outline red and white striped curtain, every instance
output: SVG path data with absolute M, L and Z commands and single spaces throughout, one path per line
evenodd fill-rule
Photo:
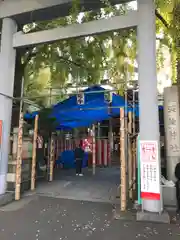
M 110 165 L 111 161 L 110 150 L 110 145 L 108 139 L 99 139 L 97 140 L 96 141 L 96 165 L 98 166 L 102 166 L 106 167 Z M 74 150 L 76 146 L 76 141 L 78 144 L 79 140 L 75 140 L 71 139 L 67 140 L 63 139 L 57 139 L 56 144 L 56 160 L 60 156 L 63 151 Z M 90 166 L 92 164 L 90 160 L 89 163 Z
M 96 141 L 96 165 L 99 166 L 105 166 L 103 167 L 109 166 L 111 162 L 110 149 L 110 145 L 108 140 L 106 139 L 100 139 Z

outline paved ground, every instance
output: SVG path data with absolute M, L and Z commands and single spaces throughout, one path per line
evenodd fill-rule
M 75 176 L 75 170 L 62 170 L 56 171 L 55 176 L 55 180 L 51 183 L 39 183 L 36 189 L 36 193 L 39 195 L 48 196 L 58 198 L 89 201 L 96 202 L 105 202 L 114 204 L 120 201 L 116 197 L 120 179 L 119 174 L 120 170 L 119 167 L 115 167 L 111 168 L 97 168 L 95 176 L 92 176 L 92 170 L 84 169 L 84 177 Z
M 100 240 L 100 239 L 107 240 L 114 240 L 125 239 L 129 240 L 138 239 L 146 239 L 157 240 L 161 239 L 166 240 L 180 240 L 180 226 L 178 223 L 171 225 L 144 223 L 138 223 L 134 221 L 130 221 L 114 220 L 112 210 L 112 205 L 108 203 L 86 202 L 45 197 L 35 196 L 26 198 L 19 202 L 15 202 L 1 209 L 0 214 L 0 240 L 51 240 L 49 239 L 57 240 L 76 240 L 74 239 L 81 240 L 87 239 Z
M 0 240 L 62 240 L 82 240 L 86 239 L 101 240 L 114 240 L 125 239 L 129 240 L 138 239 L 144 239 L 159 240 L 161 237 L 163 240 L 180 239 L 180 223 L 173 217 L 173 224 L 169 225 L 145 223 L 139 223 L 132 221 L 115 220 L 113 210 L 114 203 L 120 200 L 116 200 L 117 188 L 119 184 L 119 168 L 113 168 L 109 169 L 97 169 L 97 175 L 92 177 L 92 171 L 85 170 L 85 177 L 76 177 L 74 171 L 58 171 L 55 175 L 55 180 L 51 183 L 39 183 L 36 190 L 33 194 L 30 192 L 20 201 L 12 203 L 0 209 Z

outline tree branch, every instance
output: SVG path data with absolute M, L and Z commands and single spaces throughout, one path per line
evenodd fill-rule
M 74 65 L 80 68 L 80 67 L 84 67 L 84 68 L 86 67 L 82 65 L 73 61 L 61 56 L 59 56 L 59 59 L 69 64 Z
M 26 66 L 32 58 L 36 56 L 37 53 L 36 52 L 32 53 L 34 52 L 30 52 L 27 57 L 23 64 L 24 69 Z
M 159 12 L 156 8 L 155 13 L 156 17 L 161 21 L 166 28 L 169 28 L 169 24 L 168 23 Z

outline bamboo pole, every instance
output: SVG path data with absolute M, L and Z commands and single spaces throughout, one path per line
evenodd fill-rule
M 52 182 L 53 181 L 54 167 L 54 161 L 55 147 L 54 141 L 54 137 L 52 134 L 51 138 L 50 149 L 50 168 L 49 181 Z
M 95 124 L 93 124 L 92 131 L 92 161 L 93 175 L 95 175 L 96 169 L 96 147 L 95 132 Z
M 59 143 L 58 136 L 56 136 L 55 145 L 55 161 L 57 161 L 59 157 Z M 59 168 L 59 164 L 58 165 L 57 163 L 56 168 Z
M 125 154 L 125 131 L 124 127 L 125 121 L 124 115 L 125 117 L 125 113 L 123 108 L 120 108 L 120 157 L 121 173 L 120 178 L 121 176 L 121 184 L 120 197 L 121 203 L 120 201 L 121 207 L 121 211 L 125 211 L 126 209 L 126 171 Z
M 132 148 L 132 155 L 133 167 L 133 171 L 132 169 L 133 173 L 132 173 L 133 175 L 133 192 L 135 192 L 136 188 L 136 183 L 135 185 L 136 179 L 136 138 L 133 139 Z M 135 105 L 136 107 L 135 100 L 135 91 L 133 91 L 133 117 L 132 128 L 133 136 L 135 136 L 136 132 L 136 124 L 135 120 L 136 122 L 135 113 Z
M 132 164 L 133 166 L 132 155 L 132 147 L 131 140 L 132 139 L 128 138 L 128 174 L 129 190 L 129 198 L 131 199 L 133 198 L 132 189 L 132 184 L 133 180 L 132 178 L 133 176 L 132 171 L 133 167 Z M 129 112 L 128 115 L 129 122 L 128 123 L 128 131 L 131 136 L 132 132 L 132 112 Z
M 35 189 L 36 173 L 36 159 L 37 161 L 36 156 L 37 143 L 38 129 L 38 121 L 39 117 L 37 114 L 35 118 L 34 129 L 33 144 L 32 160 L 31 178 L 31 190 L 34 190 Z
M 56 160 L 58 160 L 59 156 L 59 139 L 57 135 L 56 142 Z
M 126 183 L 130 182 L 129 181 L 128 176 L 128 166 L 129 162 L 128 155 L 128 96 L 127 91 L 128 75 L 128 70 L 127 73 L 125 85 L 125 99 L 124 116 L 124 147 L 126 163 L 127 167 L 126 168 Z M 126 197 L 127 199 L 129 198 L 128 183 L 127 186 Z
M 48 138 L 47 147 L 47 168 L 46 175 L 47 173 L 46 177 L 47 181 L 49 181 L 50 167 L 50 143 Z
M 108 138 L 110 149 L 110 160 L 108 164 L 109 164 L 109 167 L 111 167 L 112 160 L 113 156 L 113 125 L 112 118 L 110 118 L 109 121 L 109 129 Z
M 23 136 L 23 112 L 21 112 L 20 115 L 19 122 L 18 139 L 17 151 L 16 168 L 16 175 L 15 192 L 15 200 L 20 200 L 21 190 L 21 181 L 22 165 L 22 152 Z

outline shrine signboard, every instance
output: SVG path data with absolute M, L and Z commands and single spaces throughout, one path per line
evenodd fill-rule
M 167 151 L 169 156 L 179 156 L 180 152 L 179 143 L 180 143 L 179 134 L 179 120 L 178 122 L 179 117 L 178 104 L 176 101 L 170 101 L 168 102 L 167 111 L 167 115 L 165 121 L 166 119 L 167 125 L 166 134 L 167 138 L 167 142 L 168 144 L 166 146 L 168 151 Z
M 159 163 L 158 145 L 157 141 L 140 141 L 140 158 L 141 178 L 141 198 L 143 199 L 156 200 L 160 200 L 160 182 Z

